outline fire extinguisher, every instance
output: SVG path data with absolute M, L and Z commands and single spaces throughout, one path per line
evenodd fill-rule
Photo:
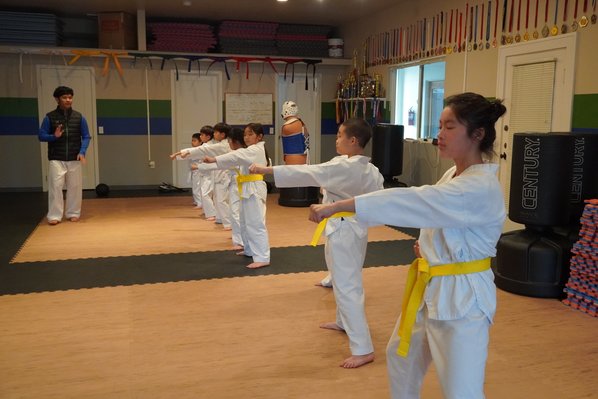
M 411 107 L 408 112 L 408 125 L 411 126 L 415 126 L 415 112 L 413 109 L 413 107 Z

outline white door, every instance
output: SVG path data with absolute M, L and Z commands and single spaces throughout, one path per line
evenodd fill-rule
M 499 57 L 497 89 L 497 97 L 503 99 L 508 112 L 497 123 L 497 142 L 500 147 L 495 150 L 500 156 L 499 178 L 504 191 L 506 207 L 508 211 L 511 171 L 513 134 L 520 132 L 570 132 L 573 100 L 576 34 L 568 34 L 499 48 Z M 504 231 L 510 231 L 523 228 L 523 226 L 507 219 Z
M 95 77 L 93 68 L 89 67 L 59 66 L 52 65 L 48 66 L 40 65 L 37 67 L 38 89 L 38 111 L 40 124 L 46 114 L 57 107 L 53 94 L 55 88 L 62 85 L 70 87 L 74 90 L 73 108 L 82 114 L 88 122 L 91 139 L 86 155 L 86 165 L 82 167 L 83 181 L 83 189 L 95 189 L 99 181 L 98 148 L 97 144 L 96 119 Z M 47 143 L 41 143 L 42 175 L 42 182 L 43 192 L 48 190 L 47 176 L 48 172 Z
M 294 101 L 298 106 L 300 118 L 303 120 L 309 133 L 310 145 L 309 160 L 312 165 L 320 162 L 321 152 L 320 148 L 321 134 L 321 99 L 320 84 L 321 76 L 316 74 L 314 83 L 312 74 L 308 75 L 308 90 L 305 90 L 305 84 L 306 74 L 295 74 L 294 83 L 291 83 L 291 79 L 288 75 L 286 82 L 283 76 L 278 78 L 277 97 L 277 104 L 275 130 L 275 138 L 276 142 L 275 151 L 275 164 L 283 164 L 283 160 L 282 144 L 280 136 L 280 132 L 283 122 L 284 122 L 280 114 L 282 105 L 285 101 Z
M 171 77 L 172 85 L 172 140 L 173 152 L 186 148 L 191 147 L 191 137 L 193 133 L 198 133 L 203 125 L 212 125 L 223 121 L 222 106 L 222 92 L 221 73 L 216 71 L 207 74 L 189 73 L 178 72 L 178 81 L 174 70 Z M 173 170 L 173 181 L 175 186 L 190 188 L 189 175 L 189 164 L 185 161 L 174 161 Z

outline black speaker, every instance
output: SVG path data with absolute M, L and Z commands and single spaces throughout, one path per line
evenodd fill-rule
M 317 204 L 319 201 L 319 197 L 320 187 L 290 187 L 288 188 L 279 188 L 279 194 L 278 204 L 282 206 L 293 207 L 308 207 L 313 204 Z
M 573 136 L 567 133 L 514 133 L 513 138 L 513 143 L 509 205 L 509 218 L 518 223 L 535 226 L 555 226 L 568 224 L 571 187 Z
M 402 125 L 378 124 L 373 127 L 372 148 L 372 163 L 378 168 L 380 172 L 386 180 L 390 180 L 395 176 L 402 174 L 403 158 L 403 150 L 404 128 Z

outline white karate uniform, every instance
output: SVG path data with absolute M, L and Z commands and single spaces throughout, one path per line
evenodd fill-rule
M 220 170 L 206 171 L 202 170 L 203 175 L 210 173 L 213 179 L 213 213 L 211 209 L 209 213 L 215 215 L 217 223 L 222 223 L 225 228 L 231 228 L 228 187 L 230 183 L 230 173 L 225 170 Z M 230 152 L 231 150 L 227 140 L 221 140 L 220 142 L 206 143 L 202 146 L 189 148 L 182 150 L 188 152 L 191 159 L 200 161 L 206 156 L 210 156 L 215 157 Z M 210 217 L 207 213 L 204 207 L 204 213 L 206 213 L 206 217 Z
M 244 249 L 245 254 L 252 257 L 254 262 L 270 262 L 270 250 L 268 232 L 266 226 L 266 209 L 267 187 L 265 181 L 256 181 L 242 183 L 242 189 L 239 195 L 241 199 L 240 214 L 240 226 Z M 259 164 L 267 164 L 266 160 L 264 142 L 259 142 L 246 148 L 241 148 L 216 157 L 216 162 L 218 169 L 222 169 L 239 168 L 241 174 L 245 175 L 249 174 L 249 166 L 254 163 Z
M 413 329 L 408 358 L 397 356 L 398 338 L 398 321 L 387 347 L 387 362 L 392 398 L 418 398 L 422 381 L 430 362 L 434 361 L 445 398 L 483 398 L 484 371 L 487 355 L 488 331 L 496 310 L 496 291 L 491 270 L 477 273 L 434 277 L 429 283 Z M 500 185 L 496 176 L 498 166 L 494 164 L 476 164 L 454 178 L 455 167 L 448 170 L 436 185 L 408 188 L 397 188 L 355 197 L 357 219 L 370 225 L 389 224 L 399 226 L 421 228 L 419 246 L 422 257 L 432 266 L 477 260 L 495 256 L 497 242 L 501 234 L 506 212 Z
M 199 207 L 202 207 L 201 186 L 200 171 L 192 168 L 192 164 L 197 164 L 196 160 L 189 159 L 189 182 L 192 188 L 192 195 L 194 204 Z
M 61 221 L 64 213 L 65 218 L 69 219 L 73 217 L 79 218 L 81 214 L 82 196 L 82 170 L 80 161 L 67 161 L 49 160 L 48 178 L 49 182 L 48 187 L 48 201 L 49 205 L 46 219 L 50 221 L 54 220 Z M 63 188 L 66 187 L 66 201 L 63 200 Z
M 229 187 L 228 185 L 229 200 L 230 220 L 233 246 L 244 246 L 240 224 L 240 204 L 241 200 L 239 194 L 236 178 L 238 174 L 235 169 L 231 169 L 226 172 L 229 173 Z
M 337 305 L 336 324 L 345 330 L 349 339 L 350 347 L 352 355 L 365 355 L 374 351 L 365 313 L 365 298 L 362 279 L 362 269 L 367 247 L 368 235 L 367 226 L 352 217 L 329 219 L 325 231 L 326 238 L 325 253 L 326 263 L 332 278 L 335 298 Z M 383 189 L 383 178 L 376 167 L 370 163 L 368 157 L 358 155 L 350 157 L 343 155 L 334 158 L 328 162 L 316 165 L 286 165 L 273 167 L 275 183 L 278 187 L 299 187 L 314 186 L 322 188 L 324 204 Z

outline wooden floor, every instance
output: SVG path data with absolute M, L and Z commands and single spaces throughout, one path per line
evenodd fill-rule
M 344 370 L 337 365 L 348 353 L 347 339 L 342 333 L 319 329 L 319 322 L 333 320 L 335 307 L 332 291 L 312 285 L 324 276 L 318 272 L 152 284 L 0 296 L 0 398 L 382 398 L 388 397 L 384 348 L 398 315 L 406 274 L 405 266 L 365 268 L 366 309 L 377 357 L 374 363 L 355 370 Z M 486 378 L 486 397 L 491 399 L 598 398 L 598 320 L 553 300 L 523 297 L 499 291 L 497 316 L 492 330 Z M 422 398 L 443 398 L 433 368 L 424 381 Z M 57 228 L 74 226 L 65 223 Z

